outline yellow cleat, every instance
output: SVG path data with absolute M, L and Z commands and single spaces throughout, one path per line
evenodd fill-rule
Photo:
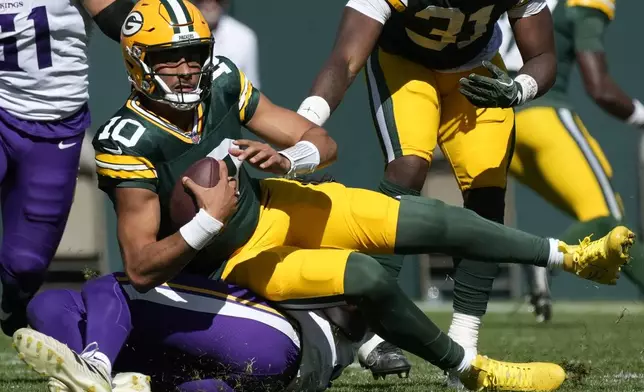
M 504 362 L 490 359 L 485 356 L 477 355 L 472 363 L 470 371 L 461 376 L 461 381 L 466 388 L 475 391 L 514 391 L 518 392 L 537 391 L 553 391 L 559 388 L 566 378 L 565 371 L 559 365 L 548 363 L 518 363 Z
M 559 250 L 564 253 L 564 269 L 583 278 L 604 284 L 615 285 L 619 276 L 621 270 L 621 266 L 627 263 L 629 259 L 629 251 L 634 242 L 635 234 L 627 228 L 623 226 L 619 226 L 611 230 L 607 235 L 596 241 L 591 241 L 590 236 L 581 241 L 579 245 L 568 245 L 562 242 L 559 245 Z

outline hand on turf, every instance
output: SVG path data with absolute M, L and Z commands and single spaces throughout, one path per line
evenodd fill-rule
M 482 65 L 491 73 L 492 77 L 488 77 L 472 73 L 466 78 L 459 79 L 460 87 L 459 91 L 474 105 L 481 108 L 495 108 L 493 107 L 507 108 L 515 106 L 520 101 L 521 86 L 512 79 L 507 73 L 497 66 L 485 60 Z
M 290 168 L 290 161 L 284 156 L 280 154 L 268 144 L 251 140 L 241 139 L 232 142 L 240 148 L 231 148 L 228 153 L 242 161 L 246 161 L 258 169 L 268 172 L 281 175 L 286 174 Z
M 239 194 L 237 188 L 237 180 L 233 177 L 228 177 L 228 170 L 225 161 L 219 161 L 219 175 L 220 181 L 213 188 L 207 188 L 200 186 L 188 177 L 183 177 L 182 182 L 185 187 L 192 192 L 199 207 L 204 209 L 209 215 L 223 223 L 236 211 Z

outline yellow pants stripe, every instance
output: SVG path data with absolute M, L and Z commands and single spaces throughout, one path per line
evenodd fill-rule
M 595 175 L 600 186 L 610 212 L 613 217 L 619 221 L 622 219 L 622 214 L 618 200 L 609 178 L 585 137 L 580 127 L 576 122 L 575 117 L 569 109 L 563 108 L 558 108 L 557 113 L 560 120 L 577 144 L 588 162 L 592 170 Z

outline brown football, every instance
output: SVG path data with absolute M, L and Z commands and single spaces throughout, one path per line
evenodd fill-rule
M 191 192 L 183 185 L 181 180 L 184 176 L 193 180 L 197 185 L 208 188 L 213 187 L 219 182 L 219 162 L 213 158 L 207 157 L 192 164 L 177 181 L 172 191 L 170 201 L 170 218 L 173 224 L 175 230 L 177 230 L 192 219 L 199 210 L 195 199 Z

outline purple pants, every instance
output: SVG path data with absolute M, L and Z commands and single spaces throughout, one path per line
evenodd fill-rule
M 75 114 L 65 120 L 50 122 L 21 121 L 0 108 L 0 200 L 2 211 L 2 246 L 0 250 L 0 280 L 3 286 L 2 310 L 8 313 L 16 311 L 15 306 L 24 308 L 26 300 L 35 294 L 42 284 L 45 274 L 61 240 L 73 200 L 84 133 L 90 122 L 89 111 L 86 105 Z
M 90 343 L 96 342 L 99 348 L 113 363 L 115 372 L 133 371 L 151 375 L 154 390 L 191 391 L 282 391 L 287 383 L 294 378 L 298 370 L 300 351 L 298 334 L 289 320 L 246 289 L 201 277 L 182 275 L 163 286 L 142 294 L 135 291 L 122 273 L 100 277 L 88 282 L 80 293 L 69 290 L 48 290 L 36 296 L 29 304 L 27 315 L 32 328 L 55 338 L 79 353 Z

